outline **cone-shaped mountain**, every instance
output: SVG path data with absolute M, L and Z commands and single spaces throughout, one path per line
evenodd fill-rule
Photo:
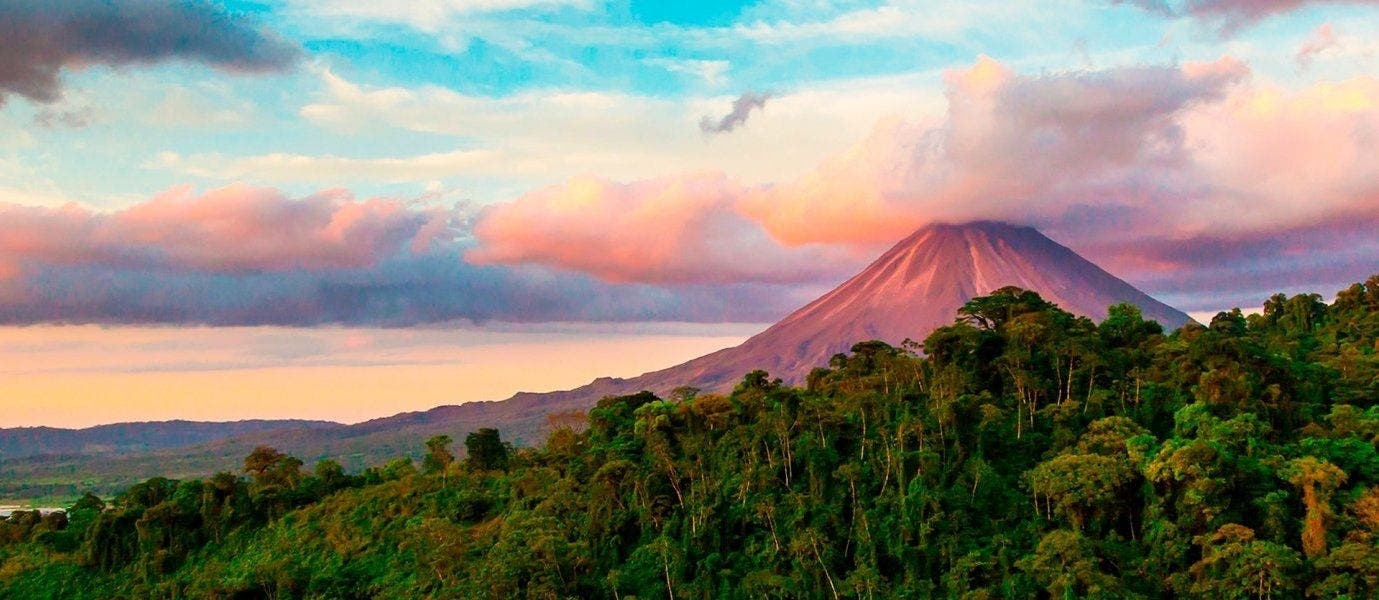
M 1188 316 L 1148 296 L 1032 228 L 991 222 L 979 222 L 957 225 L 928 225 L 901 241 L 857 275 L 739 346 L 724 349 L 682 364 L 629 379 L 603 378 L 573 390 L 544 393 L 520 393 L 505 401 L 475 402 L 403 414 L 339 428 L 253 434 L 230 439 L 215 448 L 220 454 L 237 456 L 258 445 L 270 445 L 301 456 L 392 457 L 398 447 L 408 447 L 436 433 L 460 435 L 481 427 L 498 427 L 505 439 L 522 443 L 539 443 L 548 430 L 547 414 L 590 408 L 603 397 L 648 390 L 664 396 L 677 387 L 690 384 L 706 391 L 727 391 L 748 372 L 759 368 L 790 383 L 800 383 L 815 366 L 826 366 L 832 355 L 847 351 L 856 342 L 878 339 L 897 345 L 907 338 L 921 340 L 938 327 L 953 323 L 958 309 L 969 300 L 1009 285 L 1031 290 L 1071 312 L 1100 320 L 1112 304 L 1127 302 L 1139 306 L 1145 316 L 1173 329 L 1189 321 Z
M 1189 322 L 1189 316 L 1151 297 L 1032 228 L 984 221 L 964 224 L 936 224 L 923 227 L 900 242 L 851 279 L 738 346 L 722 350 L 675 367 L 636 378 L 653 378 L 658 385 L 643 387 L 657 391 L 664 386 L 693 383 L 706 390 L 729 387 L 749 370 L 762 369 L 790 383 L 800 383 L 813 367 L 826 366 L 831 355 L 847 351 L 855 342 L 877 339 L 896 345 L 907 338 L 921 340 L 936 328 L 953 323 L 958 309 L 969 300 L 1008 285 L 1032 290 L 1070 312 L 1097 320 L 1104 318 L 1108 306 L 1125 301 L 1139 307 L 1146 318 L 1156 320 L 1170 330 Z
M 546 425 L 544 416 L 556 411 L 587 410 L 603 397 L 649 390 L 663 396 L 685 384 L 715 392 L 726 392 L 751 370 L 761 369 L 789 383 L 801 383 L 813 368 L 827 365 L 829 359 L 857 342 L 878 339 L 898 346 L 906 338 L 922 340 L 936 328 L 953 323 L 958 309 L 971 299 L 1010 285 L 1032 290 L 1066 310 L 1100 321 L 1110 305 L 1126 301 L 1139 307 L 1144 315 L 1171 329 L 1190 321 L 1187 315 L 1152 298 L 1032 228 L 993 222 L 926 225 L 890 249 L 857 275 L 738 346 L 721 350 L 682 364 L 629 379 L 603 378 L 569 391 L 518 394 L 506 401 L 470 403 L 385 419 L 361 425 L 384 429 L 404 423 L 430 428 L 440 421 L 465 427 L 498 426 L 508 437 L 537 441 Z

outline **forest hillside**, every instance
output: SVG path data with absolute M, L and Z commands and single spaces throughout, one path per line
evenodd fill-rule
M 1101 323 L 1075 316 L 1025 290 L 1009 287 L 969 301 L 950 324 L 917 343 L 862 342 L 809 375 L 803 387 L 785 386 L 764 371 L 750 372 L 725 396 L 682 387 L 664 399 L 648 393 L 604 398 L 584 419 L 564 417 L 542 447 L 514 449 L 492 429 L 415 441 L 426 456 L 352 474 L 330 460 L 311 466 L 266 446 L 247 455 L 242 470 L 201 480 L 150 479 L 111 499 L 87 496 L 63 514 L 18 513 L 0 524 L 0 597 L 15 598 L 725 598 L 1007 598 L 1050 597 L 1373 598 L 1379 591 L 1379 288 L 1378 276 L 1341 291 L 1329 305 L 1319 295 L 1273 296 L 1257 315 L 1231 311 L 1168 333 L 1127 304 L 1112 306 Z

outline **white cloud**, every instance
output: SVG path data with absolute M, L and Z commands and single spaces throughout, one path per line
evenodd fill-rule
M 648 65 L 663 69 L 669 72 L 693 76 L 712 86 L 719 86 L 725 82 L 725 77 L 730 67 L 730 62 L 725 60 L 674 59 L 669 58 L 653 58 L 642 61 Z
M 13 204 L 54 208 L 73 203 L 73 198 L 62 191 L 54 181 L 42 177 L 20 158 L 21 154 L 16 152 L 9 158 L 0 155 L 0 204 Z M 32 140 L 10 140 L 13 144 L 21 148 L 31 144 Z M 1 149 L 4 142 L 0 142 Z
M 54 190 L 38 190 L 0 185 L 0 204 L 13 204 L 53 208 L 60 207 L 72 203 L 71 199 Z
M 865 135 L 878 120 L 890 116 L 942 113 L 942 97 L 930 88 L 931 74 L 838 81 L 781 93 L 772 99 L 770 110 L 754 115 L 751 127 L 709 140 L 699 131 L 698 118 L 733 102 L 730 95 L 673 100 L 628 94 L 548 89 L 495 98 L 467 95 L 443 87 L 374 87 L 357 84 L 327 70 L 320 70 L 322 88 L 318 96 L 299 110 L 302 116 L 317 125 L 342 133 L 395 136 L 416 132 L 455 137 L 454 151 L 380 157 L 276 153 L 249 155 L 159 153 L 145 166 L 218 180 L 297 181 L 333 183 L 450 180 L 458 178 L 506 179 L 525 190 L 589 174 L 623 181 L 700 170 L 717 170 L 748 186 L 796 177 L 810 170 L 823 159 Z
M 372 180 L 388 182 L 411 182 L 441 179 L 467 173 L 480 173 L 506 164 L 509 169 L 520 166 L 509 163 L 500 153 L 482 150 L 458 151 L 404 157 L 357 158 L 328 155 L 317 156 L 285 153 L 279 153 L 242 157 L 234 157 L 216 153 L 204 153 L 185 156 L 174 152 L 163 152 L 144 165 L 149 168 L 166 169 L 202 178 L 254 182 L 302 182 L 327 184 L 358 177 L 363 172 Z
M 562 7 L 566 6 L 581 9 L 590 9 L 596 3 L 592 0 L 411 0 L 407 2 L 395 2 L 372 0 L 294 0 L 291 6 L 313 17 L 324 18 L 374 21 L 405 24 L 427 33 L 437 33 L 457 18 L 469 15 L 539 8 Z
M 189 85 L 170 84 L 158 85 L 138 98 L 139 106 L 129 106 L 132 112 L 141 113 L 142 120 L 151 125 L 173 128 L 222 128 L 248 125 L 258 112 L 251 101 L 236 96 L 234 90 L 220 82 L 208 82 Z

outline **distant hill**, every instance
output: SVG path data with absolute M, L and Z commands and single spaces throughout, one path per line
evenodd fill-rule
M 537 443 L 545 436 L 548 414 L 586 410 L 603 397 L 647 390 L 663 395 L 687 384 L 712 392 L 726 392 L 748 372 L 761 368 L 789 383 L 800 383 L 814 367 L 827 365 L 830 356 L 847 351 L 856 342 L 877 339 L 898 345 L 905 339 L 921 340 L 938 327 L 952 323 L 957 310 L 969 300 L 1008 285 L 1034 291 L 1072 313 L 1100 320 L 1110 305 L 1126 302 L 1139 306 L 1144 315 L 1172 330 L 1190 321 L 1188 315 L 1158 301 L 1032 228 L 993 222 L 938 224 L 923 227 L 896 245 L 854 277 L 741 344 L 668 368 L 632 378 L 601 378 L 573 390 L 544 393 L 519 393 L 504 401 L 475 402 L 392 416 L 349 426 L 262 430 L 188 447 L 165 445 L 165 449 L 108 460 L 99 474 L 87 467 L 88 458 L 55 456 L 48 464 L 0 462 L 0 481 L 8 476 L 21 481 L 53 471 L 91 473 L 98 487 L 116 486 L 156 475 L 192 476 L 235 467 L 256 445 L 271 445 L 308 462 L 333 457 L 352 470 L 404 455 L 419 456 L 423 440 L 440 432 L 459 439 L 471 430 L 488 426 L 499 427 L 505 439 L 520 443 Z
M 105 454 L 138 452 L 187 446 L 250 433 L 286 429 L 316 430 L 343 426 L 338 423 L 323 421 L 293 420 L 249 420 L 229 422 L 174 421 L 122 423 L 103 425 L 82 429 L 66 429 L 47 427 L 29 427 L 0 429 L 0 460 L 51 454 Z

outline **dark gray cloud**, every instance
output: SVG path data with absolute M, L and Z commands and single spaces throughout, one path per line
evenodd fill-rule
M 748 90 L 734 101 L 730 112 L 726 115 L 717 119 L 707 116 L 702 117 L 700 123 L 701 131 L 712 134 L 730 132 L 745 124 L 752 110 L 757 109 L 763 109 L 766 103 L 773 95 L 769 92 L 760 93 Z
M 125 66 L 177 60 L 197 62 L 228 71 L 253 73 L 284 70 L 299 58 L 299 49 L 247 18 L 230 13 L 223 7 L 205 0 L 0 0 L 0 93 L 0 105 L 13 93 L 40 103 L 53 103 L 62 96 L 61 74 L 64 69 L 92 65 Z

